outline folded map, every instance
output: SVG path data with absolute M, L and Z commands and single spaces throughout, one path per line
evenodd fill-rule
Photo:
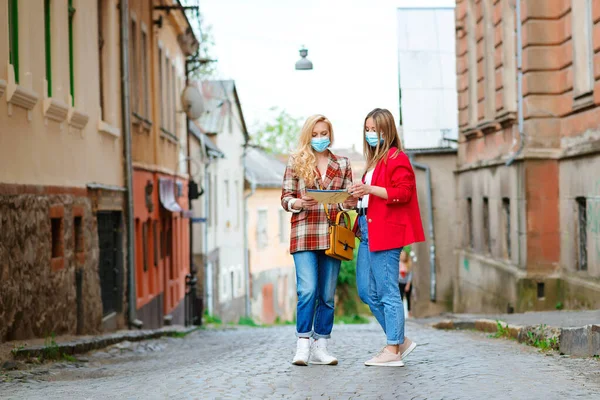
M 325 190 L 307 189 L 307 196 L 309 196 L 316 200 L 317 202 L 327 204 L 343 203 L 351 195 L 345 190 Z

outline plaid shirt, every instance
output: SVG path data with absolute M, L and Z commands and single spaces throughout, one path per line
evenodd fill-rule
M 329 248 L 329 224 L 325 210 L 322 204 L 305 208 L 298 213 L 293 213 L 291 220 L 290 253 L 305 251 L 324 250 Z M 329 160 L 326 175 L 323 182 L 319 173 L 315 172 L 319 188 L 330 190 L 339 190 L 348 188 L 352 183 L 352 172 L 349 160 L 345 157 L 338 157 L 329 152 Z M 281 199 L 282 206 L 286 211 L 290 211 L 290 201 L 295 198 L 302 198 L 306 193 L 307 188 L 315 188 L 312 182 L 308 185 L 294 173 L 290 156 L 284 176 Z M 328 204 L 330 219 L 334 222 L 340 207 L 334 204 Z

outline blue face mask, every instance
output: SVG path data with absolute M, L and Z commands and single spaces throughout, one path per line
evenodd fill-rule
M 327 137 L 320 137 L 318 138 L 312 138 L 311 141 L 312 148 L 317 152 L 320 153 L 324 151 L 329 147 L 330 143 L 330 139 Z
M 365 137 L 366 140 L 369 145 L 373 147 L 376 147 L 378 143 L 378 136 L 376 132 L 366 132 Z M 384 141 L 384 139 L 382 137 L 379 141 L 379 143 L 383 143 Z

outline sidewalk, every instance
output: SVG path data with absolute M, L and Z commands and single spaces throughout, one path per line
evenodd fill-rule
M 416 322 L 432 326 L 438 329 L 457 329 L 476 330 L 493 333 L 498 337 L 510 337 L 522 342 L 542 348 L 554 348 L 564 354 L 578 356 L 600 356 L 600 309 L 592 311 L 560 311 L 530 312 L 519 314 L 446 314 L 436 317 L 416 319 Z
M 183 336 L 200 327 L 186 327 L 175 325 L 152 330 L 124 330 L 92 336 L 92 335 L 79 336 L 69 335 L 50 337 L 45 339 L 39 338 L 0 343 L 0 370 L 14 368 L 17 364 L 12 360 L 37 359 L 52 359 L 61 358 L 96 350 L 125 341 L 132 342 L 158 338 L 164 336 Z

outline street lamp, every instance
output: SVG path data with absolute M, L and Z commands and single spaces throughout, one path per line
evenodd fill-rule
M 295 67 L 296 70 L 311 70 L 313 69 L 313 65 L 311 61 L 306 58 L 308 51 L 306 48 L 302 47 L 299 52 L 301 57 L 301 59 L 296 62 Z

